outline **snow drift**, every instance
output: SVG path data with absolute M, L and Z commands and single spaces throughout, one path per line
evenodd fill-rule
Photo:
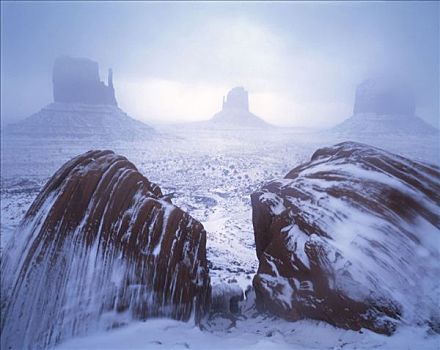
M 209 304 L 211 289 L 206 257 L 206 233 L 202 224 L 172 204 L 169 198 L 163 196 L 159 187 L 140 174 L 132 163 L 110 151 L 90 151 L 73 159 L 60 168 L 45 186 L 27 212 L 3 258 L 2 265 L 2 349 L 45 348 L 67 338 L 96 329 L 108 329 L 135 319 L 163 316 L 186 321 L 193 315 L 199 320 Z
M 295 168 L 282 179 L 270 182 L 252 195 L 253 223 L 259 267 L 253 283 L 256 290 L 258 307 L 290 320 L 296 320 L 306 317 L 323 320 L 340 327 L 357 330 L 364 327 L 380 333 L 391 334 L 399 323 L 412 324 L 428 323 L 434 329 L 440 325 L 438 306 L 440 287 L 438 280 L 440 251 L 440 171 L 437 167 L 415 162 L 373 147 L 353 142 L 346 142 L 334 146 L 317 150 L 309 162 Z

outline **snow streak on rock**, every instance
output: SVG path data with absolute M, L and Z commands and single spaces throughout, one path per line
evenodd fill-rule
M 71 160 L 58 170 L 46 185 L 27 212 L 3 258 L 2 265 L 2 349 L 44 348 L 67 338 L 99 328 L 111 328 L 135 319 L 163 316 L 186 321 L 194 314 L 197 321 L 204 314 L 210 298 L 210 284 L 206 256 L 206 233 L 202 224 L 172 204 L 170 200 L 162 196 L 160 188 L 143 177 L 128 160 L 109 151 L 90 151 Z
M 382 333 L 391 334 L 399 322 L 411 324 L 427 323 L 435 328 L 440 322 L 438 311 L 440 240 L 440 171 L 437 167 L 415 162 L 373 147 L 357 143 L 345 142 L 329 148 L 322 148 L 315 152 L 310 162 L 301 165 L 289 172 L 284 179 L 271 182 L 252 195 L 253 221 L 259 267 L 254 283 L 259 307 L 291 320 L 307 317 L 323 320 L 335 325 L 356 330 L 364 327 Z

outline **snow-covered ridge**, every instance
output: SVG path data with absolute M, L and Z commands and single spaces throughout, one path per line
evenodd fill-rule
M 260 307 L 269 309 L 276 314 L 291 320 L 308 317 L 324 320 L 341 327 L 355 329 L 365 327 L 381 333 L 392 333 L 398 323 L 415 324 L 427 323 L 433 325 L 439 325 L 438 302 L 440 285 L 438 281 L 440 252 L 440 171 L 438 167 L 415 162 L 379 149 L 358 143 L 347 142 L 316 151 L 309 162 L 295 168 L 282 179 L 269 183 L 252 195 L 253 219 L 259 267 L 254 283 Z
M 194 314 L 197 321 L 203 315 L 210 300 L 210 283 L 206 257 L 206 233 L 202 224 L 172 204 L 168 198 L 162 196 L 160 188 L 141 175 L 132 163 L 110 151 L 90 151 L 73 159 L 60 168 L 48 182 L 29 209 L 4 254 L 1 268 L 2 306 L 1 345 L 7 349 L 44 348 L 70 337 L 95 330 L 116 327 L 133 319 L 163 316 L 186 321 Z
M 433 136 L 440 135 L 439 130 L 429 124 L 422 119 L 416 116 L 396 115 L 380 115 L 373 113 L 366 113 L 362 114 L 357 114 L 345 120 L 330 130 L 334 134 L 351 138 L 356 137 L 363 137 L 366 139 L 381 136 L 400 136 L 404 137 L 410 135 L 419 136 L 424 136 L 429 135 Z
M 88 138 L 114 140 L 135 140 L 151 138 L 154 133 L 153 128 L 141 122 L 130 117 L 117 106 L 109 105 L 96 105 L 77 103 L 62 103 L 56 102 L 48 105 L 36 113 L 22 121 L 5 127 L 5 136 L 10 135 L 14 137 L 49 138 L 47 137 L 68 138 Z

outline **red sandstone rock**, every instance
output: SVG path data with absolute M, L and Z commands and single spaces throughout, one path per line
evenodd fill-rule
M 296 320 L 306 317 L 323 320 L 340 327 L 358 330 L 362 327 L 381 333 L 391 334 L 398 323 L 418 323 L 438 319 L 435 292 L 438 288 L 440 220 L 439 216 L 440 198 L 440 170 L 436 167 L 412 161 L 366 145 L 348 142 L 331 147 L 320 149 L 313 155 L 311 161 L 295 168 L 283 179 L 271 182 L 252 195 L 253 221 L 259 268 L 253 282 L 256 291 L 258 307 L 290 320 Z
M 81 334 L 98 327 L 114 327 L 133 319 L 163 316 L 186 321 L 194 314 L 199 321 L 209 304 L 211 290 L 206 255 L 206 233 L 202 224 L 164 198 L 159 187 L 140 174 L 132 163 L 110 151 L 90 151 L 69 161 L 56 172 L 35 200 L 16 232 L 16 236 L 2 263 L 2 348 L 42 348 L 74 335 Z

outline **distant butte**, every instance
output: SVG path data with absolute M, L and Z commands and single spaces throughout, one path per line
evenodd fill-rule
M 244 128 L 248 127 L 253 128 L 267 127 L 271 125 L 262 119 L 249 111 L 249 105 L 248 92 L 242 87 L 235 87 L 228 92 L 227 96 L 223 98 L 222 110 L 214 115 L 209 121 L 209 123 L 221 127 L 234 127 Z
M 370 79 L 363 82 L 357 86 L 355 96 L 353 111 L 353 115 L 336 126 L 331 131 L 341 135 L 352 137 L 353 136 L 374 136 L 383 135 L 387 137 L 391 135 L 434 135 L 438 133 L 437 129 L 424 121 L 416 115 L 416 103 L 414 94 L 411 87 L 399 81 L 394 81 L 387 79 L 381 78 L 379 79 Z
M 154 133 L 154 129 L 147 125 L 129 116 L 118 107 L 113 84 L 113 71 L 109 69 L 107 85 L 100 80 L 98 63 L 86 58 L 77 58 L 62 56 L 55 60 L 52 77 L 54 102 L 49 104 L 36 113 L 17 123 L 5 127 L 5 135 L 11 135 L 15 137 L 48 138 L 84 138 L 108 140 L 137 140 L 151 137 Z
M 100 80 L 98 63 L 86 58 L 75 58 L 67 56 L 62 56 L 56 59 L 53 69 L 53 92 L 54 102 L 69 103 L 75 103 L 111 105 L 117 106 L 112 78 L 112 70 L 109 68 L 108 79 L 108 84 L 106 85 Z
M 415 116 L 415 107 L 416 109 L 414 94 L 410 87 L 400 84 L 385 81 L 373 80 L 370 79 L 363 82 L 357 86 L 353 111 L 353 115 L 365 114 L 370 113 L 378 115 L 394 115 Z
M 228 92 L 226 100 L 225 101 L 225 97 L 223 97 L 223 105 L 222 110 L 224 111 L 237 109 L 238 110 L 249 111 L 249 109 L 248 92 L 242 87 L 235 87 Z

